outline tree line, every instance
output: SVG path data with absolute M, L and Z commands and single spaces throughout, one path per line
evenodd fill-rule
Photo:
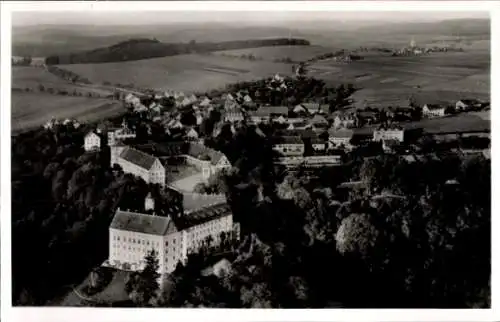
M 113 45 L 113 46 L 69 54 L 48 56 L 45 61 L 47 65 L 90 63 L 97 63 L 127 61 L 169 56 L 193 53 L 203 53 L 217 51 L 270 46 L 307 45 L 311 44 L 307 40 L 292 38 L 276 38 L 272 39 L 259 39 L 232 41 L 212 43 L 208 42 L 198 43 L 194 41 L 186 43 L 163 43 L 157 40 L 145 39 L 133 39 Z

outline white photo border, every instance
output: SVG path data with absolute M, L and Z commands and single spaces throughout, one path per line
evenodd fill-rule
M 10 136 L 11 46 L 11 19 L 13 11 L 125 11 L 129 12 L 146 11 L 274 11 L 359 11 L 365 13 L 376 11 L 431 11 L 442 12 L 459 11 L 463 12 L 482 11 L 490 12 L 491 27 L 491 89 L 500 88 L 498 58 L 500 54 L 499 42 L 500 24 L 500 5 L 495 1 L 322 1 L 177 1 L 170 2 L 149 1 L 29 1 L 3 1 L 1 5 L 1 105 L 0 116 L 1 177 L 0 196 L 1 226 L 1 320 L 11 322 L 44 321 L 48 322 L 87 321 L 111 322 L 156 320 L 171 321 L 252 321 L 383 321 L 500 321 L 499 307 L 500 297 L 499 277 L 500 267 L 499 262 L 499 236 L 493 232 L 499 231 L 499 221 L 494 214 L 500 213 L 498 203 L 493 196 L 500 196 L 498 185 L 499 180 L 496 154 L 499 148 L 495 138 L 500 138 L 500 130 L 492 126 L 492 187 L 492 308 L 481 310 L 417 310 L 355 309 L 276 310 L 254 309 L 250 310 L 230 309 L 166 309 L 36 308 L 12 307 L 11 290 L 11 242 L 11 164 Z M 500 122 L 500 113 L 493 107 L 491 116 L 492 123 Z M 500 93 L 491 90 L 492 105 L 500 101 Z

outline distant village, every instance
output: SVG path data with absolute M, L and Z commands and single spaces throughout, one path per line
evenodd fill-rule
M 342 166 L 348 154 L 362 147 L 378 147 L 377 153 L 395 153 L 405 155 L 408 161 L 424 153 L 418 139 L 424 136 L 430 136 L 437 141 L 473 137 L 485 138 L 488 142 L 484 147 L 461 148 L 464 152 L 489 153 L 489 130 L 466 133 L 454 132 L 426 134 L 422 129 L 405 126 L 421 119 L 443 118 L 450 114 L 489 109 L 489 103 L 471 99 L 459 99 L 453 107 L 429 104 L 383 109 L 339 109 L 321 99 L 306 101 L 290 106 L 276 106 L 256 102 L 264 89 L 254 85 L 250 91 L 243 86 L 238 90 L 229 90 L 212 96 L 189 94 L 178 91 L 157 92 L 140 97 L 129 93 L 122 98 L 128 113 L 113 125 L 98 124 L 84 137 L 84 150 L 90 153 L 109 148 L 110 166 L 142 178 L 147 183 L 161 186 L 163 193 L 176 194 L 178 203 L 170 213 L 159 215 L 155 203 L 157 198 L 150 193 L 144 201 L 146 213 L 131 212 L 126 209 L 118 209 L 109 228 L 109 257 L 103 265 L 125 270 L 139 271 L 145 266 L 144 258 L 151 244 L 159 249 L 159 270 L 163 275 L 172 272 L 178 263 L 184 262 L 189 254 L 196 251 L 208 240 L 215 243 L 220 242 L 222 235 L 238 238 L 238 224 L 234 222 L 224 196 L 219 193 L 211 194 L 173 186 L 176 177 L 170 173 L 173 164 L 197 169 L 199 183 L 206 182 L 212 177 L 232 167 L 226 155 L 210 146 L 209 141 L 227 131 L 234 134 L 243 126 L 254 126 L 261 137 L 270 137 L 275 155 L 274 165 L 293 171 L 302 168 L 333 167 Z M 271 92 L 285 92 L 299 80 L 276 75 L 258 84 Z M 81 126 L 77 121 L 52 119 L 43 126 L 49 130 L 58 124 Z M 140 124 L 146 124 L 141 142 L 137 141 Z M 206 121 L 213 118 L 213 127 L 207 130 Z M 271 137 L 264 133 L 268 128 L 272 128 Z M 166 140 L 158 140 L 159 135 L 170 138 Z

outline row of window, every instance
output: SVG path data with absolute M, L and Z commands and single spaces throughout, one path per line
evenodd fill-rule
M 134 244 L 151 245 L 155 246 L 159 246 L 159 242 L 157 241 L 152 241 L 150 242 L 149 240 L 139 239 L 128 237 L 123 237 L 122 239 L 126 244 L 126 242 Z M 113 235 L 113 240 L 120 241 L 122 241 L 121 240 L 120 236 Z

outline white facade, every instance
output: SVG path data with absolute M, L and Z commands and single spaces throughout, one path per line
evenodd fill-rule
M 107 135 L 108 137 L 108 144 L 109 146 L 113 146 L 115 145 L 117 140 L 121 140 L 128 139 L 136 138 L 136 133 L 128 129 L 118 129 L 114 131 L 109 131 Z
M 375 142 L 386 140 L 396 140 L 400 142 L 404 142 L 404 130 L 400 129 L 378 129 L 380 130 L 375 130 L 373 133 L 373 141 L 377 141 Z
M 101 138 L 96 133 L 92 132 L 91 132 L 87 134 L 84 139 L 84 147 L 85 151 L 92 151 L 99 150 L 101 146 Z
M 427 104 L 423 106 L 422 111 L 423 114 L 428 117 L 443 117 L 445 114 L 445 107 L 434 108 L 430 108 Z
M 211 236 L 213 245 L 220 243 L 220 235 L 222 232 L 231 233 L 233 230 L 233 221 L 231 212 L 229 210 L 227 213 L 197 225 L 191 226 L 183 230 L 178 231 L 171 219 L 167 217 L 156 217 L 154 222 L 160 225 L 165 225 L 166 229 L 162 233 L 141 232 L 130 230 L 126 227 L 115 229 L 113 222 L 109 229 L 109 254 L 108 261 L 109 265 L 124 269 L 123 263 L 127 263 L 128 270 L 135 271 L 139 271 L 144 268 L 146 255 L 153 249 L 158 253 L 159 267 L 158 272 L 161 274 L 170 273 L 174 271 L 178 263 L 185 263 L 187 256 L 191 253 L 197 252 L 207 238 Z M 128 212 L 127 215 L 139 220 L 149 220 L 156 216 L 144 214 L 133 213 Z M 119 209 L 115 217 L 124 214 Z
M 157 184 L 161 185 L 161 186 L 165 185 L 165 169 L 159 160 L 160 159 L 155 158 L 155 160 L 151 167 L 147 169 L 125 159 L 121 155 L 116 158 L 115 163 L 121 166 L 122 170 L 126 173 L 130 173 L 134 175 L 142 178 L 146 183 Z

